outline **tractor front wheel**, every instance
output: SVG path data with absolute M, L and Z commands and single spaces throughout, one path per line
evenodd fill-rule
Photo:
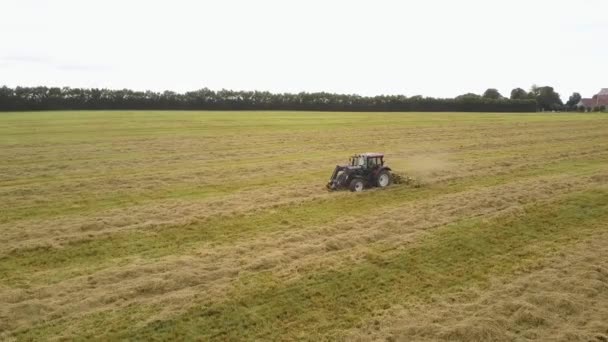
M 387 187 L 391 182 L 391 176 L 389 172 L 385 170 L 382 170 L 377 176 L 376 181 L 376 185 L 381 188 Z
M 364 187 L 364 182 L 360 179 L 356 178 L 351 181 L 349 187 L 351 192 L 358 192 L 363 191 Z

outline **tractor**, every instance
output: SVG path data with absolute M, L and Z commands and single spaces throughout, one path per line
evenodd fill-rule
M 384 165 L 384 155 L 379 153 L 364 153 L 351 156 L 348 165 L 337 165 L 326 187 L 330 190 L 348 189 L 354 192 L 359 192 L 368 187 L 378 187 L 383 188 L 389 186 L 392 180 L 391 169 Z

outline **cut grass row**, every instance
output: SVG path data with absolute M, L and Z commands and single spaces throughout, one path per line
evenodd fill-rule
M 49 178 L 47 188 L 39 181 L 33 183 L 38 186 L 15 186 L 12 195 L 9 187 L 3 187 L 2 191 L 12 198 L 19 198 L 19 202 L 10 203 L 11 209 L 0 212 L 0 224 L 25 218 L 46 217 L 96 211 L 128 205 L 139 204 L 152 200 L 177 198 L 200 199 L 233 193 L 254 187 L 264 187 L 278 183 L 287 187 L 294 183 L 325 179 L 327 171 L 309 170 L 295 174 L 280 170 L 273 170 L 260 174 L 251 171 L 255 169 L 269 170 L 272 162 L 283 163 L 283 159 L 268 161 L 258 166 L 250 166 L 251 170 L 239 170 L 238 163 L 221 165 L 234 174 L 250 175 L 246 178 L 236 179 L 226 184 L 215 183 L 204 177 L 202 170 L 200 176 L 192 177 L 192 172 L 200 167 L 187 164 L 179 164 L 174 167 L 186 171 L 179 173 L 174 172 L 172 167 L 166 167 L 153 171 L 138 171 L 128 172 L 128 176 L 121 176 L 124 171 L 107 172 L 102 175 L 84 175 L 79 177 L 53 181 Z M 482 154 L 470 152 L 459 154 L 459 158 L 483 158 L 485 164 L 475 163 L 475 169 L 482 169 L 486 163 L 491 167 L 501 160 L 508 161 L 517 156 L 524 156 L 523 159 L 537 158 L 541 160 L 550 157 L 564 159 L 559 155 L 579 154 L 586 158 L 586 152 L 592 151 L 598 159 L 607 149 L 597 146 L 597 141 L 592 139 L 585 141 L 570 141 L 568 147 L 547 143 L 532 147 L 519 147 L 508 149 L 491 150 Z M 71 187 L 77 182 L 81 182 L 82 186 L 71 190 L 71 196 L 51 199 L 43 196 L 46 192 L 54 190 L 58 192 Z M 150 179 L 154 178 L 154 174 L 158 174 L 157 179 L 163 179 L 163 175 L 170 175 L 167 184 L 143 187 L 138 185 L 142 177 Z M 108 181 L 120 177 L 122 188 L 112 191 L 107 191 Z M 312 155 L 310 161 L 317 164 L 321 157 Z M 39 198 L 38 203 L 32 199 L 37 193 Z M 20 197 L 19 193 L 24 191 L 29 195 Z M 221 175 L 225 171 L 208 173 Z M 291 157 L 285 160 L 298 160 Z M 575 155 L 568 157 L 574 160 Z M 91 192 L 98 187 L 96 193 Z
M 350 217 L 361 217 L 398 207 L 408 202 L 484 187 L 495 186 L 532 177 L 538 177 L 557 174 L 569 174 L 573 177 L 580 177 L 603 169 L 605 164 L 600 160 L 573 161 L 569 160 L 546 165 L 541 168 L 520 170 L 509 174 L 475 177 L 416 189 L 402 186 L 355 195 L 341 194 L 323 199 L 281 206 L 253 213 L 224 217 L 209 218 L 201 222 L 178 226 L 166 225 L 151 231 L 129 230 L 90 239 L 83 235 L 83 239 L 58 248 L 52 247 L 40 247 L 29 250 L 14 250 L 8 254 L 0 256 L 0 276 L 8 284 L 19 287 L 30 286 L 35 282 L 53 283 L 71 277 L 89 274 L 107 266 L 116 264 L 118 259 L 124 259 L 119 264 L 128 263 L 128 257 L 152 259 L 170 255 L 187 253 L 205 244 L 211 247 L 221 244 L 233 244 L 243 238 L 251 238 L 258 235 L 284 230 L 307 229 L 332 222 L 346 214 Z M 356 212 L 352 212 L 351 208 L 357 208 Z
M 40 171 L 45 173 L 45 177 L 36 177 L 29 179 L 23 175 L 17 176 L 16 187 L 7 187 L 12 182 L 2 182 L 2 191 L 6 197 L 13 200 L 4 203 L 9 205 L 11 210 L 0 210 L 0 222 L 42 217 L 59 216 L 72 213 L 83 213 L 136 204 L 155 199 L 169 199 L 184 196 L 192 198 L 221 195 L 246 186 L 248 181 L 255 181 L 255 176 L 259 170 L 266 170 L 260 176 L 255 186 L 265 186 L 271 177 L 279 178 L 287 186 L 296 178 L 284 175 L 298 166 L 290 165 L 285 171 L 271 166 L 289 161 L 296 163 L 305 156 L 308 161 L 317 162 L 336 151 L 326 151 L 310 156 L 310 151 L 270 158 L 259 156 L 237 161 L 229 160 L 220 164 L 236 174 L 250 174 L 253 180 L 232 181 L 227 185 L 204 181 L 204 187 L 183 180 L 197 179 L 191 171 L 200 169 L 203 173 L 215 175 L 223 173 L 196 162 L 165 163 L 165 165 L 156 165 L 157 160 L 150 155 L 142 154 L 143 159 L 129 165 L 118 165 L 114 168 L 101 172 L 93 165 L 79 166 L 70 162 L 62 166 L 67 169 L 44 171 L 48 164 L 44 160 L 36 161 L 40 165 Z M 461 160 L 473 156 L 487 161 L 495 156 L 510 158 L 522 153 L 531 154 L 548 153 L 552 150 L 568 149 L 574 146 L 583 150 L 594 145 L 598 135 L 588 131 L 588 138 L 581 134 L 566 137 L 565 146 L 554 141 L 524 145 L 502 151 L 506 147 L 519 141 L 511 138 L 492 148 L 478 146 L 480 153 L 465 150 L 456 154 Z M 298 173 L 299 180 L 312 180 L 324 174 L 317 172 Z M 542 136 L 548 132 L 554 135 L 556 127 L 543 127 L 539 133 L 526 126 L 525 132 L 535 132 Z M 442 137 L 442 144 L 453 145 L 460 137 L 462 126 L 448 142 Z M 15 165 L 16 169 L 7 166 L 6 173 L 17 175 L 21 165 Z M 268 146 L 268 140 L 263 145 L 276 151 L 283 151 L 286 146 Z M 166 184 L 158 184 L 150 179 L 167 179 Z M 65 177 L 71 171 L 78 170 L 79 176 Z M 107 161 L 109 156 L 104 154 L 93 155 Z M 56 180 L 51 175 L 53 171 L 62 176 Z M 112 180 L 120 179 L 119 184 L 107 184 Z M 132 147 L 137 148 L 138 141 L 131 141 Z M 202 121 L 215 119 L 203 115 Z M 561 122 L 548 121 L 543 123 L 561 124 Z M 213 144 L 214 150 L 222 144 Z M 404 116 L 403 122 L 408 122 L 408 117 Z M 429 120 L 426 124 L 434 124 L 433 120 Z M 240 144 L 235 149 L 243 149 Z M 174 169 L 185 170 L 178 173 Z M 108 192 L 108 187 L 116 189 Z M 443 126 L 435 129 L 448 129 Z M 61 150 L 54 146 L 53 151 Z M 64 196 L 54 196 L 58 193 Z
M 191 309 L 170 319 L 157 321 L 133 330 L 131 316 L 141 318 L 144 313 L 155 312 L 151 307 L 143 311 L 141 307 L 125 308 L 118 312 L 108 311 L 91 314 L 78 322 L 80 336 L 85 338 L 150 340 L 157 339 L 213 339 L 232 340 L 255 339 L 298 339 L 311 340 L 339 338 L 344 331 L 354 328 L 377 313 L 399 304 L 427 302 L 433 298 L 473 286 L 484 286 L 491 277 L 505 277 L 516 272 L 538 267 L 547 256 L 564 251 L 572 244 L 590 238 L 600 230 L 605 229 L 608 216 L 608 188 L 603 188 L 572 194 L 551 203 L 528 206 L 522 215 L 502 217 L 490 220 L 470 219 L 445 226 L 409 245 L 396 248 L 379 244 L 371 246 L 366 259 L 347 268 L 311 274 L 295 282 L 284 282 L 273 276 L 271 272 L 260 272 L 240 279 L 238 284 L 226 298 L 218 301 L 201 296 Z M 19 338 L 41 338 L 60 335 L 70 322 L 58 320 L 20 333 Z M 95 327 L 99 322 L 112 322 L 111 326 Z
M 608 215 L 608 191 L 604 189 L 573 195 L 550 206 L 531 206 L 522 217 L 505 217 L 487 222 L 483 220 L 471 220 L 448 226 L 422 239 L 415 245 L 399 250 L 385 250 L 379 245 L 371 252 L 367 261 L 348 269 L 312 275 L 295 283 L 282 284 L 263 274 L 241 280 L 241 285 L 229 296 L 230 300 L 217 305 L 201 306 L 171 320 L 152 324 L 122 337 L 186 337 L 203 336 L 211 338 L 241 339 L 254 337 L 267 339 L 296 338 L 317 339 L 337 336 L 341 330 L 353 327 L 374 312 L 412 299 L 427 300 L 432 296 L 441 295 L 464 286 L 470 286 L 488 281 L 489 275 L 509 275 L 515 270 L 534 266 L 536 261 L 546 257 L 551 251 L 588 237 L 599 229 L 605 228 Z M 185 327 L 198 327 L 193 331 Z
M 358 332 L 359 325 L 377 327 L 378 313 L 393 305 L 433 307 L 434 298 L 447 301 L 460 289 L 483 292 L 486 282 L 511 281 L 517 273 L 542 264 L 551 253 L 567 253 L 570 244 L 597 236 L 604 229 L 608 151 L 603 140 L 608 131 L 605 115 L 380 113 L 59 112 L 55 113 L 10 113 L 0 116 L 0 168 L 0 244 L 0 339 L 155 339 L 283 339 L 346 339 L 344 331 Z M 342 162 L 349 153 L 369 150 L 386 152 L 393 169 L 415 172 L 416 155 L 441 164 L 422 174 L 428 185 L 418 189 L 398 187 L 358 194 L 324 192 L 321 188 L 335 162 Z

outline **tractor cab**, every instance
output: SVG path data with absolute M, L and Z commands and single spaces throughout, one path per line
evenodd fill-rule
M 350 157 L 350 162 L 351 166 L 360 166 L 364 168 L 373 168 L 384 165 L 384 160 L 383 162 L 384 155 L 375 153 L 364 153 L 366 154 L 361 154 Z
M 361 191 L 365 187 L 375 186 L 380 187 L 384 187 L 389 185 L 391 181 L 390 168 L 384 166 L 384 155 L 379 153 L 365 153 L 361 154 L 356 154 L 350 157 L 348 165 L 337 165 L 327 185 L 327 189 L 334 190 L 342 188 L 349 188 L 353 191 Z

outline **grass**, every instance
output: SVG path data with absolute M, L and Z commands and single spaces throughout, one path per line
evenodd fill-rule
M 204 245 L 230 244 L 244 237 L 248 238 L 258 234 L 291 229 L 309 229 L 330 221 L 338 220 L 348 208 L 356 207 L 360 213 L 353 213 L 350 217 L 366 216 L 368 211 L 390 208 L 397 208 L 405 203 L 442 194 L 449 194 L 479 185 L 500 184 L 517 175 L 522 179 L 526 177 L 553 174 L 576 167 L 579 173 L 585 170 L 595 171 L 599 164 L 586 161 L 577 161 L 574 167 L 571 161 L 548 165 L 542 169 L 529 169 L 516 174 L 512 172 L 508 177 L 478 177 L 438 186 L 414 189 L 405 187 L 377 191 L 363 196 L 352 196 L 336 201 L 332 199 L 324 199 L 307 202 L 295 207 L 290 205 L 278 206 L 273 210 L 253 214 L 249 213 L 227 217 L 212 217 L 199 223 L 190 223 L 182 225 L 165 225 L 149 231 L 126 231 L 94 239 L 86 238 L 71 242 L 59 249 L 39 248 L 13 253 L 12 257 L 0 259 L 0 273 L 6 281 L 12 284 L 30 284 L 37 278 L 41 281 L 52 283 L 77 275 L 88 274 L 94 271 L 76 265 L 88 265 L 92 262 L 99 264 L 99 260 L 114 262 L 119 258 L 134 256 L 150 258 L 187 253 Z M 35 274 L 41 271 L 45 273 Z
M 471 306 L 448 306 L 454 301 L 465 303 L 495 291 L 494 283 L 516 284 L 521 276 L 545 271 L 557 258 L 569 263 L 568 254 L 603 236 L 607 214 L 608 149 L 603 138 L 608 134 L 608 122 L 603 114 L 326 113 L 273 112 L 83 112 L 3 113 L 0 120 L 0 196 L 0 323 L 0 337 L 22 339 L 280 339 L 393 339 L 512 339 L 553 336 L 554 331 L 583 337 L 603 334 L 601 325 L 575 329 L 566 325 L 543 331 L 525 318 L 535 312 L 523 312 L 507 326 L 498 310 L 488 317 L 497 321 L 466 330 L 454 321 L 434 330 L 432 321 L 446 320 L 434 306 L 452 311 L 451 318 L 468 311 Z M 358 194 L 325 192 L 322 188 L 333 167 L 353 152 L 384 151 L 392 168 L 417 177 L 424 185 L 420 189 L 401 186 Z M 420 324 L 403 330 L 404 308 L 426 307 L 424 313 L 416 313 Z M 563 318 L 546 313 L 541 317 L 547 326 Z M 608 321 L 603 307 L 594 307 L 595 319 Z M 585 256 L 599 267 L 601 251 Z M 572 320 L 589 312 L 581 310 L 569 314 Z M 588 266 L 577 260 L 576 271 Z
M 599 228 L 608 217 L 608 191 L 593 191 L 576 195 L 554 204 L 548 209 L 543 206 L 533 206 L 526 209 L 526 216 L 495 219 L 489 222 L 475 219 L 448 226 L 402 250 L 386 250 L 380 246 L 371 249 L 366 260 L 346 269 L 320 273 L 297 282 L 284 284 L 265 275 L 243 280 L 230 295 L 231 299 L 222 304 L 198 307 L 172 320 L 153 323 L 120 338 L 163 338 L 246 339 L 300 339 L 335 338 L 336 331 L 353 326 L 371 315 L 374 310 L 390 307 L 394 302 L 414 299 L 424 301 L 434 296 L 485 281 L 492 275 L 507 275 L 517 268 L 523 268 L 543 257 L 556 246 L 562 247 L 571 240 L 582 239 Z M 315 326 L 314 333 L 307 330 L 311 326 Z

